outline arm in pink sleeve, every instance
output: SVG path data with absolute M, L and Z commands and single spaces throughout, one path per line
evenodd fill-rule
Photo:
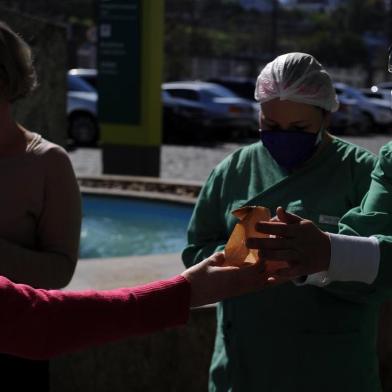
M 190 284 L 181 275 L 173 278 L 131 288 L 126 288 L 104 291 L 89 291 L 69 292 L 54 290 L 35 289 L 26 285 L 13 283 L 4 277 L 0 277 L 0 352 L 36 359 L 42 359 L 134 335 L 151 333 L 169 327 L 185 324 L 188 320 L 190 301 Z

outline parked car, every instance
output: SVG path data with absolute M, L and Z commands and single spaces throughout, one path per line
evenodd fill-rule
M 97 89 L 97 80 L 98 76 L 97 69 L 93 68 L 73 68 L 68 71 L 68 74 L 71 75 L 76 76 L 83 79 L 83 80 L 87 82 L 95 89 Z
M 364 127 L 365 124 L 364 117 L 355 100 L 343 96 L 339 96 L 339 107 L 337 111 L 332 113 L 331 114 L 330 132 L 334 134 L 343 134 L 347 133 L 354 134 L 362 134 L 368 131 Z
M 192 107 L 192 115 L 195 121 L 195 125 L 200 128 L 200 131 L 208 131 L 210 135 L 214 134 L 227 139 L 239 136 L 248 136 L 250 132 L 255 132 L 258 127 L 255 115 L 255 110 L 252 103 L 238 96 L 231 91 L 219 85 L 206 82 L 194 81 L 184 82 L 176 82 L 164 83 L 162 87 L 164 92 L 181 104 L 188 103 L 188 108 Z
M 370 87 L 372 88 L 367 89 L 363 89 L 364 94 L 369 98 L 381 99 L 386 101 L 390 103 L 392 109 L 392 88 L 391 90 L 382 88 L 375 86 Z
M 68 89 L 67 96 L 68 137 L 77 145 L 91 145 L 95 144 L 99 137 L 99 129 L 97 117 L 97 108 L 98 94 L 94 87 L 81 78 L 68 73 L 67 78 Z
M 220 78 L 211 78 L 206 81 L 221 85 L 225 87 L 233 92 L 240 97 L 250 101 L 254 108 L 254 112 L 257 123 L 259 121 L 260 105 L 254 98 L 256 79 L 240 77 L 225 77 Z
M 392 88 L 392 82 L 390 81 L 388 82 L 382 82 L 377 84 L 376 87 L 378 87 L 379 89 L 390 90 L 391 92 Z
M 162 90 L 163 121 L 162 126 L 163 142 L 167 143 L 188 142 L 200 142 L 209 140 L 213 136 L 209 130 L 204 126 L 203 119 L 203 108 L 200 103 L 185 99 L 173 97 L 166 91 Z
M 223 77 L 221 78 L 211 78 L 206 81 L 208 82 L 221 85 L 232 91 L 239 96 L 250 101 L 254 101 L 254 95 L 256 79 L 245 78 L 239 77 Z
M 370 131 L 377 129 L 384 129 L 390 127 L 392 124 L 392 112 L 390 104 L 379 99 L 369 98 L 361 91 L 342 83 L 335 83 L 334 85 L 339 98 L 347 98 L 354 101 L 364 116 L 361 121 L 362 123 L 362 127 Z
M 377 100 L 385 101 L 391 108 L 392 110 L 392 90 L 383 89 L 376 87 L 378 86 L 373 86 L 369 89 L 362 89 L 363 94 L 368 98 L 372 99 Z

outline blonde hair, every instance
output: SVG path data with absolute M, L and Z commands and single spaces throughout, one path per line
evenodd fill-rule
M 0 97 L 10 102 L 13 102 L 28 95 L 34 90 L 37 85 L 37 79 L 32 56 L 31 50 L 28 44 L 5 23 L 0 20 Z

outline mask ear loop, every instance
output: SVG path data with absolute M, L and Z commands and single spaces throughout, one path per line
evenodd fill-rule
M 315 146 L 317 146 L 322 142 L 324 134 L 325 129 L 324 128 L 322 124 L 321 127 L 317 135 L 317 140 L 316 138 Z
M 317 138 L 315 144 L 315 146 L 317 146 L 322 142 L 323 138 L 324 135 L 327 130 L 324 126 L 325 118 L 324 116 L 326 112 L 323 108 L 322 110 L 323 114 L 323 118 L 322 122 L 320 126 L 320 128 L 317 134 Z

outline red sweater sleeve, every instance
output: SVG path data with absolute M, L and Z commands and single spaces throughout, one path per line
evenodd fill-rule
M 133 335 L 146 334 L 165 328 L 185 324 L 189 316 L 190 296 L 190 285 L 181 275 L 173 278 L 135 287 L 103 291 L 86 291 L 70 292 L 55 290 L 35 289 L 26 285 L 13 283 L 4 277 L 0 277 L 0 351 L 28 358 L 43 359 L 86 347 L 120 339 Z

